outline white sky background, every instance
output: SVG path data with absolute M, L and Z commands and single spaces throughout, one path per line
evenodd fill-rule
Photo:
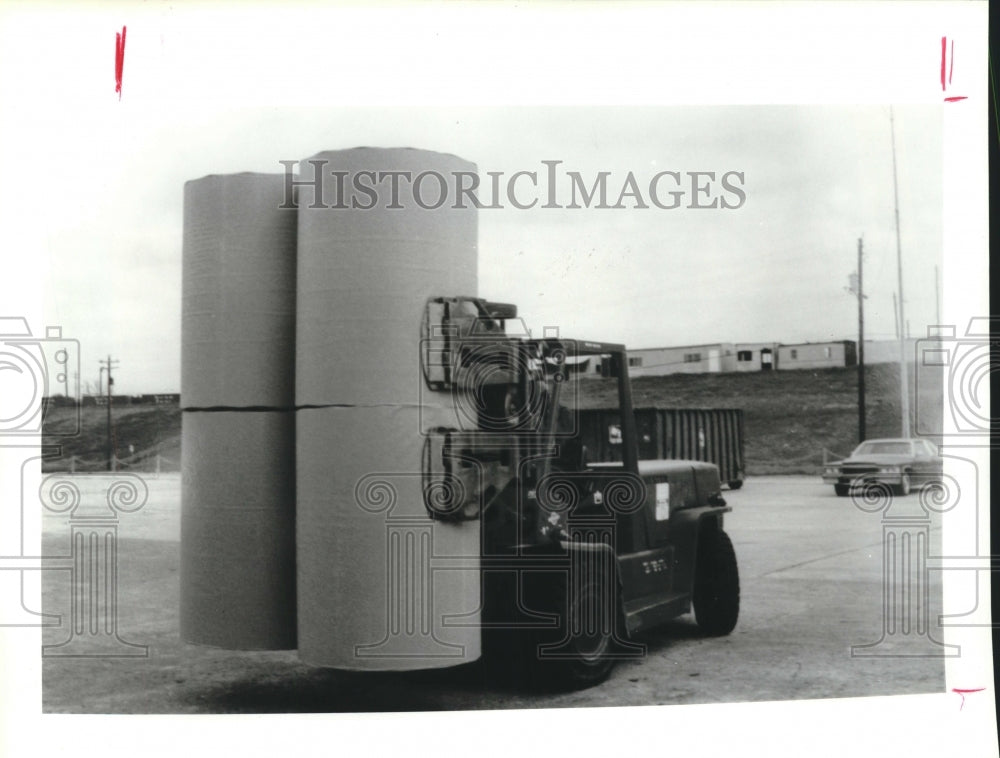
M 23 109 L 3 123 L 4 204 L 19 232 L 18 253 L 40 260 L 46 322 L 81 342 L 81 386 L 97 385 L 99 360 L 110 354 L 118 361 L 116 392 L 179 391 L 182 183 L 209 173 L 283 170 L 278 160 L 301 160 L 323 150 L 366 145 L 419 147 L 458 154 L 486 171 L 545 171 L 542 160 L 561 160 L 560 171 L 579 171 L 589 185 L 604 170 L 613 204 L 630 170 L 644 192 L 657 171 L 742 171 L 747 201 L 739 210 L 671 209 L 634 209 L 516 209 L 480 211 L 480 295 L 518 304 L 530 328 L 558 325 L 565 336 L 614 341 L 636 348 L 727 341 L 814 341 L 857 338 L 856 301 L 844 289 L 855 266 L 857 237 L 866 239 L 866 336 L 894 339 L 896 277 L 891 139 L 888 105 L 681 106 L 493 107 L 458 105 L 387 107 L 341 105 L 335 95 L 349 65 L 316 71 L 315 93 L 293 90 L 288 102 L 234 96 L 235 105 L 212 97 L 203 80 L 221 77 L 260 61 L 224 55 L 225 47 L 264 32 L 253 24 L 243 38 L 222 22 L 195 27 L 164 12 L 142 14 L 128 25 L 123 99 L 119 102 L 108 85 L 115 26 L 94 13 L 51 19 L 30 44 L 44 51 L 54 79 L 6 79 L 7 89 L 52 88 L 47 107 Z M 934 268 L 941 263 L 942 105 L 896 106 L 897 153 L 906 314 L 912 336 L 923 336 L 935 317 Z M 302 63 L 268 53 L 290 78 Z M 478 93 L 455 88 L 452 101 Z M 29 56 L 23 36 L 11 41 Z M 317 105 L 300 105 L 309 94 Z M 336 51 L 337 34 L 326 43 Z
M 569 204 L 569 171 L 578 171 L 589 186 L 605 170 L 612 205 L 632 170 L 650 208 L 596 209 L 516 209 L 503 197 L 504 208 L 480 210 L 480 291 L 484 296 L 518 304 L 531 329 L 558 324 L 566 336 L 622 342 L 635 347 L 745 341 L 814 341 L 857 337 L 856 301 L 845 290 L 848 274 L 856 269 L 856 240 L 863 234 L 866 246 L 867 336 L 894 338 L 892 296 L 897 287 L 889 107 L 769 106 L 637 108 L 298 108 L 181 109 L 128 104 L 128 77 L 122 103 L 74 118 L 72 125 L 27 113 L 16 131 L 23 137 L 6 148 L 30 159 L 24 174 L 54 177 L 64 200 L 37 230 L 38 255 L 44 256 L 45 319 L 82 343 L 84 381 L 97 381 L 97 361 L 109 353 L 120 361 L 115 390 L 121 393 L 179 391 L 182 189 L 184 181 L 211 173 L 283 170 L 278 160 L 302 160 L 321 150 L 367 145 L 410 146 L 455 153 L 477 163 L 485 186 L 487 171 L 537 171 L 541 188 L 535 192 L 524 178 L 517 183 L 519 198 L 545 203 L 545 160 L 561 160 L 559 201 Z M 896 117 L 907 318 L 917 337 L 935 317 L 934 270 L 941 255 L 941 106 L 903 106 Z M 661 170 L 682 172 L 715 171 L 714 197 L 724 172 L 743 172 L 746 203 L 739 209 L 690 209 L 690 189 L 679 209 L 661 210 L 649 201 L 648 179 Z M 142 28 L 128 35 L 127 49 L 143 45 Z M 660 201 L 669 202 L 670 178 L 660 183 Z M 84 150 L 71 134 L 90 134 Z
M 896 284 L 888 103 L 895 103 L 907 313 L 913 337 L 934 320 L 934 265 L 942 261 L 942 320 L 959 325 L 987 312 L 986 3 L 736 3 L 694 7 L 657 3 L 470 8 L 461 5 L 353 7 L 327 12 L 265 4 L 194 13 L 165 2 L 78 4 L 51 14 L 39 4 L 0 5 L 0 315 L 25 315 L 36 332 L 53 323 L 81 342 L 83 381 L 97 382 L 98 361 L 109 353 L 119 361 L 115 390 L 126 393 L 179 390 L 181 205 L 183 181 L 210 173 L 281 170 L 277 161 L 355 145 L 406 145 L 454 152 L 488 171 L 542 170 L 541 159 L 559 159 L 567 170 L 612 172 L 611 187 L 629 171 L 648 177 L 655 170 L 744 172 L 747 203 L 740 210 L 481 211 L 480 216 L 480 291 L 484 296 L 517 303 L 532 328 L 558 324 L 565 335 L 619 341 L 638 347 L 718 341 L 846 339 L 856 336 L 856 302 L 843 290 L 856 263 L 857 237 L 866 238 L 867 333 L 884 339 L 893 336 L 892 293 Z M 39 718 L 38 630 L 0 630 L 4 711 L 19 727 L 6 733 L 14 755 L 45 745 L 106 750 L 125 736 L 151 754 L 177 754 L 175 739 L 217 739 L 247 755 L 286 752 L 301 740 L 337 747 L 374 739 L 397 752 L 459 745 L 480 755 L 509 754 L 511 742 L 481 735 L 543 733 L 586 752 L 621 751 L 623 729 L 634 743 L 665 744 L 675 752 L 705 752 L 705 734 L 723 734 L 750 755 L 803 744 L 818 755 L 890 754 L 912 744 L 920 754 L 941 754 L 994 733 L 992 702 L 968 698 L 961 713 L 954 695 L 819 702 L 526 713 L 263 719 L 132 719 L 129 730 L 95 717 L 53 729 L 51 717 Z M 988 667 L 989 631 L 956 630 L 964 656 L 948 663 L 949 686 L 981 686 Z M 123 97 L 113 94 L 114 34 L 128 24 Z M 956 39 L 954 83 L 941 92 L 940 38 Z M 943 105 L 944 95 L 968 95 L 968 101 Z

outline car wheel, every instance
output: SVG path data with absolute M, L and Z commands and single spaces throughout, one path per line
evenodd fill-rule
M 696 622 L 702 631 L 709 635 L 718 636 L 729 634 L 736 625 L 739 613 L 740 591 L 737 562 L 731 540 L 722 529 L 709 528 L 703 532 L 699 540 L 693 596 L 693 603 Z
M 731 490 L 736 490 L 740 489 L 743 485 L 743 480 L 735 480 L 730 482 L 729 480 L 728 485 Z
M 834 490 L 836 495 L 841 497 L 848 496 L 850 489 L 849 485 L 839 484 L 834 484 Z
M 895 487 L 896 494 L 903 496 L 910 495 L 912 487 L 911 480 L 909 473 L 903 473 L 902 475 L 900 484 Z

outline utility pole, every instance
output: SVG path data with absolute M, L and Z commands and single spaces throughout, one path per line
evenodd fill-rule
M 857 296 L 858 304 L 858 426 L 859 443 L 866 439 L 865 373 L 864 350 L 864 316 L 863 301 L 865 297 L 863 293 L 863 238 L 858 238 L 858 264 L 857 273 L 850 276 L 848 291 Z
M 898 188 L 893 112 L 890 106 L 890 120 L 892 143 L 893 176 L 897 256 L 899 308 L 899 356 L 900 378 L 901 416 L 902 437 L 907 438 L 911 437 L 910 426 L 909 396 L 904 333 L 903 328 L 906 322 L 904 316 L 904 302 L 900 230 L 899 217 Z
M 863 270 L 863 241 L 859 237 L 858 242 L 858 308 L 859 330 L 858 355 L 858 408 L 859 418 L 858 422 L 859 432 L 859 443 L 866 439 L 865 377 L 864 347 Z
M 108 375 L 107 386 L 107 469 L 109 472 L 114 471 L 114 453 L 112 439 L 112 388 L 114 382 L 112 374 L 112 369 L 118 365 L 118 360 L 112 360 L 110 353 L 106 361 L 101 361 L 101 371 L 106 370 Z

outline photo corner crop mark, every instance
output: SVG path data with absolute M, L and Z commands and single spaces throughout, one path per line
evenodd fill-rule
M 972 694 L 985 691 L 985 687 L 979 687 L 977 688 L 952 688 L 952 692 L 959 695 L 961 699 L 959 710 L 964 710 L 964 706 L 966 701 L 966 695 Z
M 121 99 L 125 51 L 126 35 L 127 27 L 123 25 L 121 32 L 116 32 L 115 53 L 115 91 L 118 96 L 119 102 Z
M 940 81 L 942 90 L 946 94 L 953 81 L 955 56 L 955 42 L 953 38 L 949 44 L 947 36 L 941 36 L 941 43 Z M 958 96 L 953 95 L 944 97 L 944 102 L 955 102 L 966 100 L 967 96 Z

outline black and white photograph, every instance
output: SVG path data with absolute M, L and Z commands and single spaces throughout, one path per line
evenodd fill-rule
M 158 3 L 0 9 L 4 240 L 0 340 L 0 653 L 4 662 L 4 738 L 13 754 L 44 744 L 75 752 L 176 751 L 174 739 L 254 755 L 307 747 L 436 754 L 663 749 L 876 754 L 900 745 L 922 754 L 964 744 L 975 755 L 996 751 L 990 603 L 990 346 L 985 3 L 659 3 L 256 5 L 181 7 Z

